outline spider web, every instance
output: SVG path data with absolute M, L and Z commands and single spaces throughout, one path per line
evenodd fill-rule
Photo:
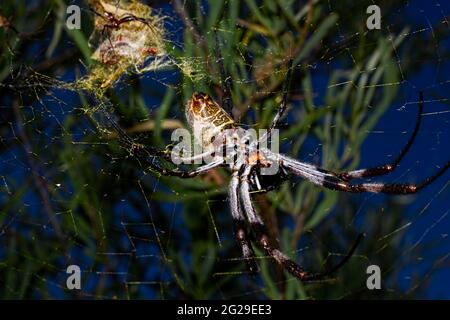
M 209 1 L 196 6 L 186 0 L 185 7 L 200 35 L 187 31 L 176 5 L 154 4 L 164 18 L 170 58 L 177 63 L 143 73 L 126 72 L 104 97 L 75 84 L 89 73 L 70 50 L 77 50 L 75 38 L 58 42 L 52 56 L 42 63 L 53 33 L 38 33 L 24 53 L 21 48 L 3 48 L 1 164 L 0 169 L 0 285 L 3 298 L 222 298 L 289 298 L 449 298 L 448 288 L 442 287 L 449 275 L 449 172 L 420 193 L 412 196 L 356 195 L 326 191 L 294 177 L 270 193 L 253 196 L 254 203 L 281 249 L 310 271 L 319 271 L 338 262 L 346 253 L 359 232 L 364 234 L 363 241 L 348 263 L 332 277 L 303 285 L 275 265 L 258 249 L 260 274 L 249 276 L 234 240 L 226 192 L 230 175 L 224 170 L 214 171 L 194 180 L 164 177 L 153 171 L 137 157 L 129 145 L 120 144 L 111 122 L 118 123 L 135 142 L 163 148 L 170 143 L 171 130 L 185 125 L 182 106 L 194 90 L 204 90 L 218 97 L 222 96 L 210 17 L 219 14 Z M 309 16 L 302 6 L 294 6 L 306 38 L 297 52 L 288 116 L 281 123 L 282 152 L 330 170 L 368 167 L 391 162 L 406 143 L 416 120 L 419 91 L 424 91 L 425 101 L 422 126 L 413 147 L 395 172 L 373 181 L 418 182 L 433 174 L 449 160 L 448 136 L 450 115 L 448 103 L 449 6 L 440 1 L 424 7 L 419 1 L 397 1 L 382 6 L 381 30 L 366 30 L 367 5 L 309 1 L 319 8 Z M 270 1 L 259 1 L 257 8 L 243 6 L 236 21 L 226 14 L 216 28 L 222 40 L 221 50 L 226 69 L 232 72 L 236 120 L 245 127 L 268 126 L 279 99 L 282 81 L 286 73 L 283 62 L 286 43 L 295 43 L 286 32 L 277 44 L 264 24 L 271 24 L 283 31 L 284 14 L 268 23 L 267 19 L 274 8 Z M 382 272 L 382 290 L 367 290 L 367 266 L 378 265 Z M 67 290 L 68 265 L 80 266 L 82 278 L 80 290 Z M 237 47 L 232 35 L 241 31 Z M 89 36 L 89 27 L 82 27 L 86 40 Z M 240 7 L 232 1 L 225 1 L 229 7 Z M 201 56 L 203 41 L 209 49 Z M 9 22 L 21 25 L 19 16 Z M 15 38 L 4 29 L 4 38 Z M 45 15 L 36 17 L 36 21 L 46 21 Z M 238 24 L 238 31 L 229 28 Z

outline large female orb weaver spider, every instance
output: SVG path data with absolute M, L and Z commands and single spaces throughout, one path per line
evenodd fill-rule
M 259 146 L 263 139 L 269 139 L 271 134 L 286 111 L 287 95 L 292 69 L 291 61 L 284 86 L 281 103 L 266 134 L 255 142 L 242 144 L 242 137 L 238 133 L 240 128 L 226 111 L 209 96 L 203 93 L 194 93 L 188 102 L 185 111 L 188 123 L 194 133 L 194 138 L 203 144 L 205 153 L 183 158 L 183 162 L 191 162 L 206 154 L 213 155 L 222 149 L 235 150 L 214 158 L 214 160 L 190 170 L 180 167 L 173 170 L 162 166 L 157 158 L 161 157 L 173 163 L 173 157 L 168 156 L 167 152 L 147 146 L 138 145 L 115 123 L 110 119 L 122 142 L 128 145 L 134 154 L 147 162 L 152 169 L 163 175 L 184 178 L 191 178 L 223 165 L 231 170 L 231 177 L 228 190 L 228 196 L 234 227 L 234 233 L 250 272 L 256 272 L 258 269 L 247 229 L 251 230 L 258 244 L 265 253 L 295 277 L 302 281 L 318 279 L 335 271 L 344 265 L 352 255 L 361 238 L 361 234 L 346 256 L 336 265 L 330 269 L 320 273 L 310 273 L 270 243 L 264 223 L 253 205 L 250 191 L 268 191 L 261 187 L 259 172 L 261 168 L 274 163 L 279 166 L 279 174 L 284 179 L 291 175 L 301 177 L 316 185 L 333 190 L 354 193 L 366 192 L 404 195 L 416 193 L 433 182 L 450 167 L 450 160 L 434 174 L 417 184 L 408 183 L 398 184 L 368 182 L 352 183 L 356 179 L 362 179 L 384 175 L 395 170 L 412 145 L 420 128 L 423 108 L 423 95 L 420 91 L 418 115 L 414 130 L 406 145 L 392 163 L 370 168 L 336 173 L 292 158 Z M 230 92 L 226 79 L 221 71 L 222 80 L 228 88 L 224 92 Z M 232 102 L 230 97 L 223 99 L 227 104 Z M 213 132 L 216 140 L 209 140 Z M 198 132 L 202 132 L 203 136 L 198 136 Z M 205 140 L 205 133 L 209 138 Z

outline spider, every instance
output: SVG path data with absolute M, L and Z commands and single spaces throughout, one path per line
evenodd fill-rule
M 112 42 L 111 37 L 114 34 L 110 31 L 115 31 L 120 30 L 122 24 L 134 21 L 138 21 L 144 24 L 154 32 L 155 32 L 154 28 L 151 25 L 145 18 L 135 16 L 134 14 L 128 13 L 124 13 L 119 17 L 103 8 L 104 13 L 103 15 L 93 9 L 89 9 L 95 14 L 106 21 L 103 25 L 101 33 L 101 39 L 105 39 L 106 37 L 107 30 L 110 30 L 107 37 L 108 39 L 109 45 L 104 45 L 101 51 L 101 57 L 102 63 L 109 65 L 113 65 L 119 62 L 121 54 L 116 53 L 116 49 L 119 49 L 124 46 L 129 46 L 126 41 L 124 41 L 122 36 L 120 33 Z M 153 47 L 143 49 L 142 53 L 154 56 L 157 54 L 157 49 Z
M 119 30 L 122 24 L 133 21 L 138 21 L 144 24 L 148 27 L 153 30 L 153 29 L 149 22 L 144 18 L 135 16 L 134 14 L 128 13 L 123 14 L 120 18 L 116 17 L 117 16 L 112 13 L 105 10 L 107 9 L 104 10 L 104 15 L 101 14 L 96 11 L 91 9 L 92 12 L 98 16 L 106 20 L 106 22 L 103 26 L 102 33 L 102 35 L 104 35 L 107 29 L 115 30 Z
M 20 33 L 10 22 L 7 18 L 1 15 L 0 16 L 0 28 L 10 29 L 11 30 L 18 35 L 20 34 Z
M 249 271 L 253 273 L 258 271 L 252 246 L 247 229 L 251 230 L 256 242 L 268 256 L 301 281 L 315 280 L 334 272 L 345 264 L 352 255 L 361 239 L 360 234 L 346 256 L 335 266 L 321 273 L 310 273 L 277 248 L 271 244 L 265 225 L 252 203 L 251 192 L 267 192 L 271 188 L 265 188 L 260 172 L 262 168 L 275 164 L 280 168 L 278 176 L 283 180 L 293 176 L 298 176 L 316 185 L 333 190 L 354 193 L 366 192 L 404 195 L 416 193 L 433 182 L 450 167 L 450 160 L 433 175 L 419 183 L 394 184 L 379 182 L 364 182 L 352 183 L 356 179 L 363 179 L 384 175 L 395 170 L 414 142 L 420 128 L 424 101 L 422 91 L 419 95 L 418 115 L 414 130 L 405 146 L 391 163 L 371 168 L 336 173 L 292 158 L 286 155 L 274 152 L 259 145 L 265 140 L 270 139 L 271 134 L 286 111 L 289 82 L 293 70 L 291 61 L 288 68 L 288 73 L 282 89 L 282 100 L 267 133 L 255 141 L 248 143 L 246 136 L 239 133 L 241 129 L 227 112 L 208 95 L 204 93 L 194 93 L 186 106 L 186 118 L 194 134 L 194 138 L 202 144 L 206 152 L 188 157 L 177 156 L 185 163 L 190 163 L 206 155 L 212 156 L 213 160 L 194 169 L 189 169 L 179 166 L 175 169 L 169 169 L 161 165 L 159 157 L 175 164 L 173 156 L 168 156 L 168 152 L 148 146 L 137 145 L 117 123 L 107 116 L 117 132 L 121 141 L 126 144 L 139 159 L 145 160 L 152 169 L 163 175 L 184 178 L 192 178 L 218 167 L 228 167 L 232 173 L 228 189 L 228 198 L 234 226 L 234 233 Z M 225 156 L 217 156 L 223 149 L 235 151 L 226 153 Z M 222 82 L 225 78 L 221 71 Z M 213 135 L 216 139 L 214 141 L 210 139 Z M 277 177 L 268 177 L 273 181 Z

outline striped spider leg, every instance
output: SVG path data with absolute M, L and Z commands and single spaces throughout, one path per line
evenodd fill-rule
M 310 164 L 304 163 L 281 154 L 270 154 L 269 158 L 278 162 L 280 166 L 287 169 L 293 174 L 304 178 L 315 184 L 329 189 L 353 193 L 371 192 L 372 193 L 399 194 L 412 194 L 419 191 L 433 182 L 443 174 L 450 166 L 450 160 L 445 164 L 434 174 L 418 183 L 384 183 L 380 182 L 376 183 L 369 182 L 357 183 L 350 183 L 355 179 L 362 179 L 384 175 L 390 173 L 396 169 L 413 144 L 420 128 L 423 110 L 423 93 L 420 91 L 419 100 L 418 117 L 413 131 L 408 141 L 405 146 L 391 163 L 370 168 L 348 171 L 337 173 L 314 166 Z

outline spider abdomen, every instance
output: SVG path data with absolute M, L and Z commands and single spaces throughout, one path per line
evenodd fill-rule
M 229 129 L 234 127 L 234 121 L 226 111 L 221 107 L 208 95 L 204 93 L 197 93 L 196 91 L 188 102 L 185 110 L 187 121 L 193 132 L 195 140 L 202 145 L 203 149 L 209 149 L 213 141 L 217 139 L 225 129 Z

